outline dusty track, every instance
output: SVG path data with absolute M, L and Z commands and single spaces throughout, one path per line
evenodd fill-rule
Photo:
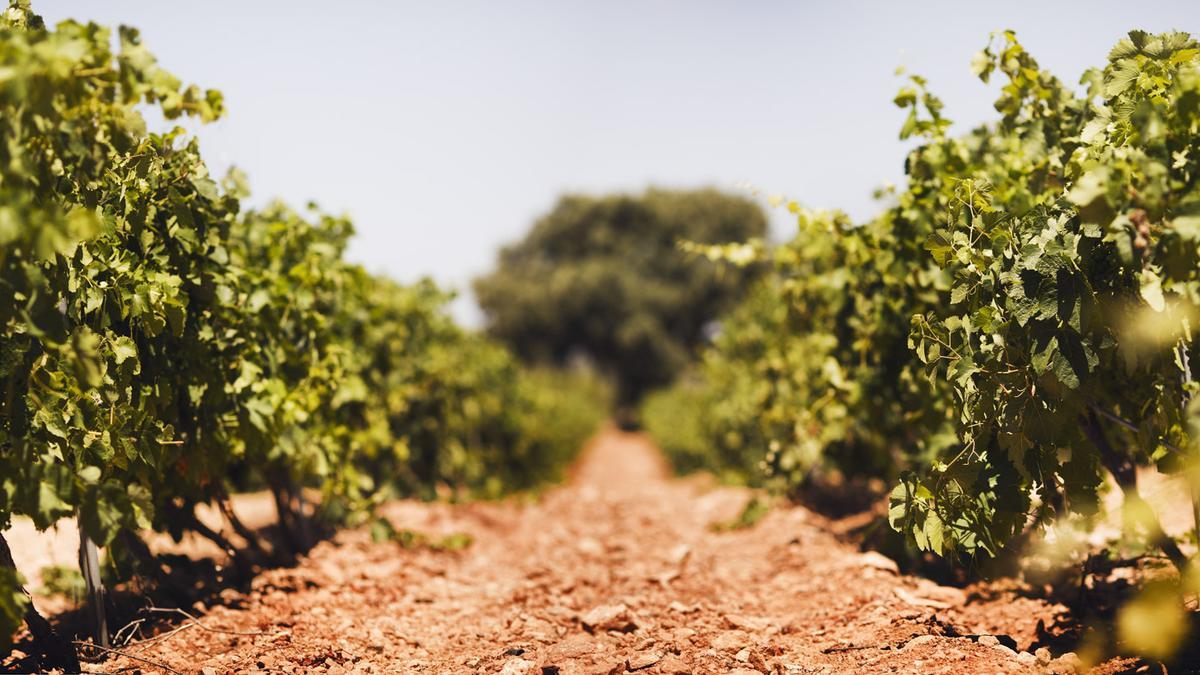
M 642 437 L 609 430 L 587 447 L 569 482 L 532 503 L 450 505 L 394 504 L 384 511 L 397 526 L 432 533 L 468 532 L 476 541 L 466 552 L 408 551 L 395 544 L 374 544 L 363 531 L 350 531 L 318 546 L 298 568 L 267 571 L 246 594 L 225 592 L 225 605 L 210 608 L 202 620 L 210 627 L 263 634 L 235 635 L 189 628 L 135 652 L 183 672 L 239 672 L 258 669 L 292 672 L 406 672 L 603 673 L 635 670 L 653 673 L 990 672 L 1067 671 L 1064 661 L 1043 665 L 995 646 L 945 634 L 999 633 L 1014 636 L 1020 649 L 1029 649 L 1038 618 L 1051 622 L 1056 608 L 1010 595 L 969 603 L 963 591 L 896 574 L 884 558 L 856 551 L 830 534 L 821 518 L 801 508 L 780 508 L 750 530 L 716 533 L 708 525 L 737 515 L 749 493 L 668 478 L 658 451 Z M 96 667 L 108 672 L 124 667 L 154 671 L 145 663 L 118 658 Z

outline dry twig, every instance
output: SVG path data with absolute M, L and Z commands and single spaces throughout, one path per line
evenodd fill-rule
M 170 608 L 148 607 L 146 611 L 158 613 L 177 613 L 191 620 L 195 626 L 205 631 L 209 632 L 234 635 L 249 636 L 265 636 L 274 634 L 263 631 L 240 631 L 214 628 L 203 625 L 196 616 L 184 610 L 177 608 Z
M 102 647 L 89 642 L 74 640 L 71 642 L 77 646 L 89 648 L 95 650 L 128 658 L 137 661 L 148 664 L 177 675 L 183 675 L 182 672 L 172 668 L 164 663 L 147 658 L 139 656 L 117 649 Z

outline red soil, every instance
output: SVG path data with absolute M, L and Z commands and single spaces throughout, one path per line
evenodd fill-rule
M 1071 672 L 1070 657 L 1052 661 L 990 644 L 994 640 L 950 636 L 993 633 L 1013 636 L 1020 650 L 1030 649 L 1039 618 L 1051 625 L 1061 608 L 1004 593 L 989 600 L 972 600 L 961 590 L 898 574 L 890 561 L 839 542 L 822 518 L 800 507 L 777 508 L 751 529 L 717 533 L 709 525 L 735 517 L 750 496 L 749 490 L 711 487 L 698 480 L 670 480 L 657 450 L 642 436 L 606 431 L 586 449 L 570 481 L 533 502 L 463 505 L 396 503 L 383 510 L 396 526 L 431 534 L 469 533 L 475 541 L 466 551 L 407 550 L 394 543 L 373 543 L 365 530 L 347 531 L 320 545 L 295 568 L 264 572 L 247 592 L 225 591 L 220 605 L 201 609 L 204 628 L 189 626 L 159 640 L 123 647 L 148 662 L 119 657 L 91 667 L 98 671 L 162 671 L 149 661 L 185 673 L 278 672 L 724 673 L 943 672 Z

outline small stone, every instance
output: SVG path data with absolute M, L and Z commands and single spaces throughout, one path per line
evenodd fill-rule
M 583 538 L 577 542 L 577 549 L 586 555 L 597 557 L 601 556 L 605 553 L 605 549 L 597 540 L 590 538 Z
M 694 607 L 690 607 L 677 601 L 672 601 L 667 607 L 668 610 L 679 613 L 685 614 L 696 610 Z
M 766 619 L 741 615 L 731 614 L 723 616 L 724 623 L 730 628 L 754 632 L 763 631 L 769 623 Z
M 662 655 L 656 652 L 641 652 L 629 658 L 626 663 L 627 670 L 631 672 L 640 670 L 651 667 L 662 660 Z
M 939 636 L 931 635 L 924 635 L 913 638 L 906 643 L 900 648 L 903 651 L 935 643 L 939 640 Z
M 218 673 L 217 669 L 212 667 L 205 667 L 201 669 L 201 675 L 217 675 Z
M 554 661 L 561 661 L 575 659 L 595 651 L 595 646 L 590 639 L 582 635 L 574 635 L 546 648 L 543 653 L 547 660 Z
M 533 662 L 528 660 L 517 658 L 506 662 L 500 673 L 503 675 L 533 675 L 541 672 L 540 668 Z
M 1011 658 L 1017 658 L 1017 653 L 1012 649 L 1004 645 L 1000 644 L 992 645 L 991 648 L 998 651 Z
M 869 551 L 858 555 L 858 561 L 861 566 L 867 567 L 887 572 L 895 575 L 899 575 L 899 569 L 897 564 L 894 560 L 874 551 Z
M 926 580 L 922 579 L 918 581 L 917 594 L 924 598 L 948 604 L 952 606 L 963 606 L 966 602 L 966 594 L 962 589 L 946 586 L 939 585 Z
M 1084 668 L 1081 660 L 1075 652 L 1067 652 L 1060 656 L 1055 662 L 1078 672 Z
M 722 633 L 712 640 L 711 647 L 721 652 L 739 652 L 744 646 L 745 640 L 742 635 L 735 633 Z
M 1041 647 L 1034 651 L 1037 662 L 1043 665 L 1049 664 L 1053 659 L 1050 651 L 1045 647 Z
M 621 632 L 628 632 L 636 629 L 636 624 L 631 620 L 628 608 L 622 603 L 612 605 L 601 605 L 590 610 L 579 619 L 587 631 L 591 632 L 613 630 Z
M 695 630 L 687 627 L 683 627 L 675 630 L 672 635 L 673 639 L 676 643 L 684 643 L 688 642 L 697 634 Z
M 687 544 L 680 544 L 672 549 L 668 554 L 667 559 L 669 563 L 676 565 L 680 565 L 686 562 L 690 555 L 691 549 Z
M 979 644 L 986 646 L 997 646 L 1000 644 L 998 638 L 992 635 L 981 635 L 978 639 Z
M 750 659 L 750 650 L 747 648 L 743 648 L 735 654 L 734 658 L 738 661 L 744 663 L 748 663 Z
M 658 671 L 667 675 L 689 675 L 694 671 L 680 657 L 672 655 L 668 655 L 659 662 Z
M 1039 659 L 1033 654 L 1027 651 L 1023 651 L 1017 654 L 1017 660 L 1024 665 L 1029 666 L 1033 666 L 1037 664 Z
M 937 609 L 946 609 L 952 606 L 948 603 L 925 597 L 921 597 L 905 589 L 897 587 L 893 589 L 893 593 L 901 600 L 911 605 L 919 607 L 927 607 Z

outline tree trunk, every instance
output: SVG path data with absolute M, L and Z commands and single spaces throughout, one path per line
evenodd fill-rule
M 211 528 L 199 519 L 191 508 L 181 508 L 171 505 L 167 510 L 169 517 L 177 519 L 186 528 L 210 540 L 229 556 L 231 562 L 243 578 L 249 578 L 253 576 L 254 570 L 254 562 L 247 559 L 245 551 L 237 548 L 220 532 Z
M 93 627 L 93 636 L 95 643 L 104 648 L 109 648 L 109 636 L 106 615 L 106 592 L 102 581 L 97 547 L 95 543 L 86 533 L 81 522 L 79 528 L 80 543 L 79 554 L 79 565 L 87 588 L 88 598 L 88 607 Z
M 1102 465 L 1111 473 L 1122 490 L 1126 502 L 1144 504 L 1137 487 L 1137 477 L 1136 466 L 1126 454 L 1117 451 L 1110 442 L 1095 412 L 1089 410 L 1082 420 L 1085 433 L 1099 451 Z M 1145 505 L 1146 511 L 1151 514 L 1149 542 L 1164 552 L 1181 574 L 1186 570 L 1189 560 L 1179 547 L 1177 542 L 1164 532 L 1157 517 L 1149 506 Z
M 264 547 L 260 538 L 256 532 L 244 524 L 236 514 L 230 496 L 223 490 L 215 499 L 221 512 L 234 531 L 245 540 L 251 551 L 263 561 L 271 560 L 275 557 L 268 553 Z
M 167 596 L 178 606 L 188 606 L 197 599 L 192 592 L 193 584 L 180 573 L 165 567 L 135 531 L 123 530 L 118 537 L 126 551 L 134 557 L 146 573 L 153 575 L 156 585 L 156 591 Z
M 297 498 L 298 489 L 289 476 L 280 472 L 272 472 L 267 475 L 276 506 L 280 529 L 293 553 L 302 554 L 310 550 L 313 544 L 310 524 L 304 511 L 302 497 Z
M 46 619 L 40 615 L 34 606 L 31 597 L 25 589 L 21 587 L 20 592 L 26 595 L 28 602 L 24 617 L 25 622 L 29 629 L 34 641 L 33 643 L 42 656 L 41 667 L 48 669 L 60 669 L 68 673 L 78 673 L 82 670 L 75 650 L 71 643 L 59 636 Z M 17 570 L 6 540 L 0 534 L 0 566 Z

